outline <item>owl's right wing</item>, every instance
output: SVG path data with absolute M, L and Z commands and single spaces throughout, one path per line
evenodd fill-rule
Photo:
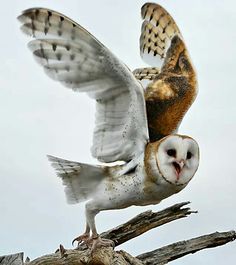
M 160 73 L 160 69 L 155 67 L 146 67 L 144 68 L 138 68 L 133 71 L 133 73 L 136 78 L 137 79 L 141 81 L 143 80 L 147 80 L 151 81 L 155 79 L 158 74 Z
M 53 79 L 78 92 L 86 92 L 97 101 L 96 124 L 94 132 L 92 151 L 92 155 L 102 162 L 111 162 L 119 160 L 124 161 L 128 161 L 142 153 L 148 140 L 148 134 L 146 114 L 146 110 L 142 86 L 135 78 L 130 70 L 120 61 L 102 44 L 98 40 L 82 27 L 67 17 L 57 12 L 43 8 L 33 8 L 24 11 L 19 17 L 19 21 L 22 23 L 21 30 L 35 39 L 29 43 L 29 47 L 37 61 L 42 65 L 47 75 Z

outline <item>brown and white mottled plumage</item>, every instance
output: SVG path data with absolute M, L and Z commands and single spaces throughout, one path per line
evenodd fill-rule
M 97 102 L 96 121 L 92 150 L 92 155 L 100 161 L 108 163 L 118 161 L 123 161 L 123 165 L 115 166 L 107 165 L 101 166 L 89 165 L 48 156 L 63 182 L 68 203 L 77 203 L 88 200 L 86 207 L 86 230 L 84 234 L 76 239 L 79 243 L 91 241 L 90 232 L 92 230 L 92 240 L 95 245 L 108 245 L 112 243 L 108 240 L 101 240 L 98 235 L 95 224 L 95 215 L 103 210 L 124 208 L 133 205 L 140 205 L 157 204 L 163 199 L 183 189 L 195 174 L 199 161 L 199 151 L 197 143 L 190 137 L 179 135 L 170 135 L 159 140 L 160 137 L 175 130 L 180 119 L 193 97 L 188 99 L 194 77 L 194 73 L 184 44 L 175 25 L 173 21 L 169 24 L 165 21 L 169 14 L 158 7 L 155 12 L 152 3 L 142 8 L 142 14 L 146 21 L 143 30 L 149 29 L 148 34 L 156 31 L 157 22 L 153 27 L 150 23 L 156 20 L 162 26 L 167 23 L 165 34 L 169 34 L 170 45 L 167 50 L 167 42 L 163 39 L 164 46 L 155 51 L 155 45 L 145 44 L 150 41 L 142 33 L 141 48 L 142 53 L 153 51 L 153 56 L 159 56 L 165 60 L 160 71 L 156 68 L 135 70 L 134 74 L 103 45 L 93 36 L 78 24 L 67 17 L 57 12 L 43 8 L 34 8 L 26 10 L 19 16 L 22 31 L 35 39 L 28 44 L 35 58 L 43 67 L 48 76 L 77 92 L 85 92 Z M 145 92 L 139 80 L 144 79 L 151 81 Z M 157 17 L 160 11 L 164 14 L 162 19 Z M 158 45 L 162 45 L 159 38 L 158 32 L 157 37 Z M 176 31 L 171 36 L 173 27 Z
M 141 81 L 144 80 L 154 80 L 159 73 L 160 73 L 160 69 L 155 67 L 149 67 L 145 68 L 139 68 L 134 70 L 133 73 L 136 78 Z
M 179 135 L 171 135 L 153 143 L 148 143 L 136 163 L 133 169 L 127 171 L 127 163 L 119 166 L 94 166 L 66 160 L 60 158 L 49 156 L 49 159 L 56 170 L 57 174 L 62 180 L 65 187 L 65 191 L 68 203 L 74 204 L 83 201 L 88 201 L 86 204 L 86 229 L 85 233 L 74 240 L 80 243 L 90 241 L 90 230 L 92 230 L 92 238 L 97 239 L 98 235 L 95 224 L 95 217 L 100 211 L 125 208 L 134 205 L 141 206 L 160 203 L 164 199 L 172 195 L 181 191 L 187 185 L 194 175 L 198 167 L 199 161 L 199 150 L 198 145 L 195 140 L 187 136 Z M 110 241 L 98 239 L 100 244 L 105 245 L 111 245 Z
M 140 54 L 144 61 L 155 67 L 149 68 L 138 69 L 134 71 L 135 76 L 140 80 L 147 80 L 149 81 L 145 91 L 145 99 L 146 103 L 148 124 L 150 141 L 155 141 L 169 134 L 177 132 L 179 126 L 185 114 L 193 102 L 197 94 L 197 83 L 196 74 L 181 34 L 174 20 L 166 10 L 158 4 L 150 3 L 146 3 L 142 8 L 141 14 L 143 19 L 142 30 L 140 38 Z M 155 68 L 160 65 L 160 69 Z

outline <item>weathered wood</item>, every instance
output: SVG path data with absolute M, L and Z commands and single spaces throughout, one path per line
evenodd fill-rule
M 136 258 L 132 256 L 124 251 L 120 251 L 116 252 L 111 248 L 102 248 L 92 253 L 88 250 L 81 251 L 75 250 L 67 250 L 62 257 L 60 252 L 42 256 L 30 262 L 28 259 L 26 263 L 23 262 L 23 253 L 21 253 L 0 257 L 0 265 L 59 265 L 66 265 L 64 264 L 73 265 L 111 265 L 109 264 L 116 265 L 143 265 L 143 263 Z
M 166 264 L 171 261 L 179 258 L 184 256 L 188 254 L 192 254 L 196 252 L 207 248 L 211 248 L 223 245 L 232 241 L 236 239 L 236 231 L 230 231 L 228 232 L 217 232 L 210 234 L 191 239 L 190 240 L 182 241 L 160 248 L 153 251 L 142 254 L 136 257 L 142 261 L 145 265 L 149 265 L 153 264 L 160 265 Z
M 192 213 L 196 213 L 196 211 L 191 211 L 190 208 L 181 208 L 186 205 L 190 202 L 184 202 L 182 203 L 176 204 L 163 210 L 158 212 L 146 211 L 138 215 L 127 222 L 123 224 L 105 232 L 101 234 L 101 238 L 102 237 L 113 240 L 115 242 L 115 246 L 117 246 L 152 229 L 162 225 L 173 221 L 179 219 L 186 217 Z
M 0 265 L 65 265 L 110 265 L 145 265 L 154 264 L 161 265 L 166 264 L 171 261 L 191 253 L 194 253 L 203 249 L 219 246 L 227 243 L 236 239 L 236 232 L 234 231 L 220 233 L 218 232 L 211 234 L 184 241 L 182 241 L 134 257 L 124 251 L 115 251 L 111 248 L 100 248 L 91 252 L 91 250 L 84 247 L 74 250 L 65 250 L 61 245 L 58 252 L 40 257 L 32 261 L 25 263 L 23 261 L 23 253 L 0 257 Z M 114 240 L 116 245 L 116 246 L 142 234 L 151 229 L 170 222 L 187 216 L 194 212 L 187 207 L 182 207 L 189 203 L 185 202 L 174 205 L 159 212 L 146 211 L 142 213 L 125 223 L 102 234 L 103 237 Z
M 31 265 L 66 265 L 64 264 L 73 265 L 112 265 L 143 265 L 143 263 L 135 258 L 124 252 L 116 252 L 110 247 L 108 248 L 100 248 L 91 253 L 88 249 L 83 251 L 75 250 L 67 250 L 62 256 L 60 252 L 42 256 L 30 262 L 24 264 Z M 11 263 L 7 263 L 3 265 L 12 265 Z
M 122 250 L 118 251 L 117 252 L 121 254 L 122 254 L 122 255 L 127 262 L 131 265 L 143 265 L 144 263 L 138 259 L 132 256 L 128 253 Z
M 13 255 L 0 256 L 0 265 L 22 265 L 24 264 L 23 259 L 23 253 L 21 252 L 22 253 L 11 254 Z

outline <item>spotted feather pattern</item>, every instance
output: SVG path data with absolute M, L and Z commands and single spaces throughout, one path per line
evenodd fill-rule
M 136 79 L 140 80 L 140 81 L 144 79 L 149 80 L 154 80 L 160 72 L 160 69 L 155 67 L 149 67 L 145 68 L 138 68 L 133 71 L 133 73 L 136 78 Z
M 185 114 L 192 104 L 197 94 L 197 82 L 196 73 L 192 63 L 183 38 L 174 20 L 166 10 L 158 4 L 150 3 L 146 3 L 141 10 L 143 20 L 142 29 L 140 40 L 140 53 L 144 61 L 153 66 L 160 67 L 160 73 L 152 75 L 152 79 L 147 82 L 146 79 L 145 94 L 146 107 L 148 120 L 149 136 L 150 141 L 154 142 L 170 134 L 176 133 L 181 122 Z M 134 72 L 135 76 L 139 79 L 144 76 L 138 72 Z
M 55 11 L 43 8 L 32 8 L 24 11 L 18 18 L 21 23 L 21 28 L 24 33 L 34 38 L 28 45 L 38 63 L 42 66 L 46 74 L 53 79 L 74 90 L 80 92 L 85 92 L 91 97 L 96 100 L 97 109 L 96 118 L 96 126 L 94 132 L 92 151 L 92 155 L 102 162 L 111 162 L 119 160 L 128 161 L 142 153 L 148 140 L 148 134 L 146 112 L 143 87 L 135 78 L 131 71 L 119 60 L 102 44 L 92 35 L 85 29 L 69 18 Z
M 161 67 L 167 51 L 170 45 L 171 40 L 174 35 L 179 34 L 180 36 L 180 32 L 174 20 L 168 12 L 164 8 L 157 4 L 151 3 L 147 3 L 142 6 L 141 13 L 143 20 L 141 31 L 140 42 L 140 54 L 144 61 L 150 65 Z

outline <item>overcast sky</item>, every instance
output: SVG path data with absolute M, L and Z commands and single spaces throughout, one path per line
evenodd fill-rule
M 71 247 L 70 243 L 73 238 L 83 232 L 85 222 L 84 205 L 67 206 L 61 182 L 47 161 L 46 153 L 77 161 L 95 163 L 89 152 L 91 144 L 94 124 L 94 102 L 84 95 L 74 93 L 48 78 L 35 62 L 26 46 L 29 39 L 20 32 L 16 17 L 26 8 L 37 6 L 47 7 L 59 11 L 72 18 L 87 29 L 132 69 L 145 65 L 139 57 L 140 9 L 145 1 L 106 0 L 92 1 L 73 0 L 61 1 L 52 0 L 18 1 L 9 0 L 3 2 L 0 11 L 1 46 L 0 53 L 0 177 L 0 255 L 14 253 L 22 251 L 31 258 L 53 252 L 61 242 L 67 248 Z M 200 213 L 151 231 L 121 246 L 125 250 L 135 255 L 151 250 L 176 241 L 187 239 L 206 233 L 236 229 L 236 162 L 235 158 L 236 144 L 235 138 L 236 122 L 236 84 L 235 80 L 236 62 L 236 50 L 235 46 L 236 36 L 236 2 L 232 0 L 200 0 L 196 1 L 182 0 L 158 2 L 172 14 L 181 30 L 198 73 L 199 91 L 197 99 L 183 120 L 179 132 L 194 137 L 200 145 L 201 157 L 199 170 L 186 189 L 155 206 L 145 207 L 132 207 L 124 210 L 103 212 L 97 216 L 97 227 L 100 232 L 116 226 L 148 208 L 157 211 L 180 201 L 192 201 L 191 207 Z M 173 264 L 224 264 L 227 257 L 227 264 L 235 264 L 235 242 L 222 247 L 201 252 L 173 262 Z

